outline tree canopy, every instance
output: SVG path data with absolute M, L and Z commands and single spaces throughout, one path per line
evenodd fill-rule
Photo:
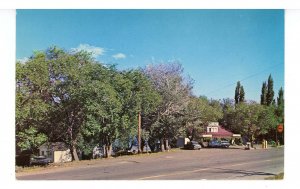
M 16 151 L 29 150 L 36 152 L 38 147 L 45 142 L 65 142 L 70 148 L 74 160 L 78 160 L 78 150 L 86 154 L 90 154 L 95 146 L 103 146 L 107 157 L 111 155 L 111 148 L 126 149 L 137 136 L 138 117 L 140 113 L 142 120 L 142 141 L 147 141 L 154 149 L 156 141 L 160 141 L 161 151 L 166 148 L 180 136 L 188 137 L 192 140 L 199 140 L 199 134 L 204 131 L 204 127 L 210 122 L 218 121 L 227 129 L 236 133 L 240 133 L 251 141 L 257 138 L 268 135 L 273 137 L 277 123 L 284 123 L 284 109 L 283 88 L 278 91 L 277 104 L 274 103 L 273 80 L 269 75 L 268 83 L 264 82 L 262 87 L 261 104 L 246 101 L 244 87 L 238 81 L 235 91 L 235 98 L 219 100 L 209 99 L 204 96 L 197 97 L 192 94 L 193 83 L 192 79 L 184 75 L 184 69 L 179 62 L 151 65 L 144 68 L 125 70 L 118 70 L 115 65 L 104 65 L 92 58 L 91 54 L 83 51 L 77 52 L 71 52 L 55 47 L 51 47 L 47 50 L 34 52 L 30 59 L 24 63 L 16 62 Z

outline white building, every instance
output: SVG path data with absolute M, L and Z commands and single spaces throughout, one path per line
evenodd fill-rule
M 39 150 L 39 155 L 47 157 L 51 159 L 53 163 L 57 163 L 68 162 L 72 161 L 72 157 L 70 149 L 69 149 L 65 143 L 61 142 L 57 142 L 53 143 L 45 143 L 38 148 Z

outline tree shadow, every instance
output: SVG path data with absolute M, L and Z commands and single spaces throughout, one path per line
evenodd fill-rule
M 223 174 L 224 173 L 238 174 L 242 174 L 241 175 L 236 177 L 242 177 L 257 176 L 275 176 L 276 174 L 264 172 L 258 171 L 253 171 L 241 170 L 231 169 L 219 168 L 215 168 L 213 169 L 221 170 Z

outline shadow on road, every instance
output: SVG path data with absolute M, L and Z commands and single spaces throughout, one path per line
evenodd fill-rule
M 238 170 L 232 169 L 218 168 L 214 168 L 220 170 L 221 170 L 222 173 L 238 174 L 242 174 L 236 177 L 242 177 L 257 176 L 275 176 L 275 174 L 263 172 L 255 171 Z

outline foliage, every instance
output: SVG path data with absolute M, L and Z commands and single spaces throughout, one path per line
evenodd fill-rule
M 238 104 L 235 108 L 230 110 L 227 116 L 227 122 L 235 133 L 241 133 L 242 135 L 247 137 L 251 142 L 259 136 L 268 133 L 270 129 L 274 128 L 276 125 L 276 119 L 274 115 L 274 109 L 273 107 L 269 107 L 254 103 L 246 104 L 248 103 L 240 103 L 242 104 Z
M 267 86 L 266 82 L 263 82 L 261 92 L 261 103 L 260 101 L 261 105 L 267 105 L 267 98 L 266 100 L 267 96 L 266 97 L 267 93 Z
M 270 73 L 268 80 L 267 89 L 266 100 L 266 104 L 269 106 L 273 103 L 274 97 L 273 83 L 273 79 Z
M 188 105 L 191 94 L 192 84 L 192 80 L 184 78 L 183 73 L 183 69 L 180 63 L 175 63 L 169 64 L 165 64 L 151 65 L 145 68 L 144 72 L 148 78 L 149 78 L 158 94 L 160 94 L 162 100 L 158 107 L 157 112 L 153 117 L 149 128 L 152 137 L 159 139 L 171 139 L 177 136 L 183 125 L 182 122 L 183 111 Z
M 19 132 L 18 133 L 16 136 L 18 141 L 17 144 L 19 147 L 21 151 L 28 150 L 35 152 L 40 145 L 47 141 L 47 137 L 46 135 L 42 133 L 38 133 L 38 131 L 33 127 L 29 127 L 29 128 Z
M 204 126 L 208 124 L 208 122 L 218 121 L 218 120 L 222 118 L 223 114 L 222 112 L 222 108 L 219 102 L 215 100 L 213 100 L 209 101 L 206 97 L 200 96 L 199 98 L 193 97 L 192 96 L 187 107 L 184 112 L 185 131 L 187 136 L 192 140 L 195 138 L 199 138 L 199 134 L 204 131 Z
M 282 88 L 283 87 L 281 87 L 278 93 L 277 102 L 276 114 L 278 119 L 278 123 L 284 123 L 284 95 L 283 97 L 284 93 L 283 95 L 284 92 Z
M 237 83 L 237 85 L 235 89 L 235 98 L 234 96 L 235 100 L 235 104 L 238 104 L 245 101 L 245 92 L 243 87 L 240 82 L 239 80 Z
M 284 123 L 284 103 L 282 87 L 279 91 L 276 105 L 269 104 L 274 102 L 273 79 L 269 75 L 268 84 L 264 81 L 262 89 L 261 103 L 269 106 L 245 102 L 245 92 L 241 83 L 237 82 L 234 100 L 224 98 L 222 102 L 213 99 L 209 100 L 205 96 L 196 97 L 192 95 L 193 80 L 184 76 L 183 67 L 177 62 L 166 64 L 151 65 L 143 69 L 136 69 L 120 71 L 113 65 L 105 66 L 93 59 L 90 53 L 84 52 L 69 52 L 56 47 L 51 47 L 44 52 L 36 51 L 26 63 L 16 62 L 16 146 L 18 151 L 27 149 L 34 150 L 45 141 L 54 142 L 64 142 L 69 145 L 74 159 L 78 161 L 77 152 L 78 148 L 86 154 L 90 154 L 95 146 L 105 146 L 105 155 L 109 156 L 113 145 L 117 149 L 123 149 L 128 148 L 130 144 L 137 136 L 138 114 L 142 115 L 142 139 L 153 146 L 157 140 L 161 140 L 161 145 L 169 140 L 173 141 L 180 135 L 188 136 L 192 140 L 197 137 L 204 129 L 204 125 L 212 121 L 220 121 L 223 126 L 232 131 L 246 136 L 251 140 L 260 136 L 270 135 L 275 131 L 277 123 Z

